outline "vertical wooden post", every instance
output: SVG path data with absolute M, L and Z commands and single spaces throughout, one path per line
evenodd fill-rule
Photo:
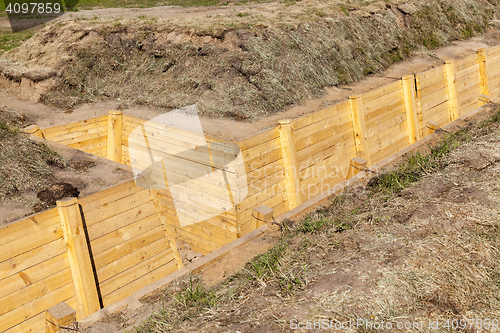
M 455 80 L 455 64 L 454 60 L 447 60 L 444 65 L 447 83 L 448 100 L 449 106 L 449 116 L 451 122 L 459 118 L 459 113 L 458 98 L 456 85 Z
M 368 165 L 371 165 L 370 160 L 369 147 L 368 149 L 367 136 L 366 138 L 367 132 L 365 126 L 365 118 L 361 95 L 349 97 L 351 109 L 356 149 L 358 157 L 360 157 L 367 160 Z
M 354 176 L 360 172 L 365 170 L 367 167 L 367 160 L 359 157 L 356 157 L 352 159 L 351 158 L 348 171 L 346 179 L 348 179 Z
M 43 138 L 43 135 L 39 127 L 40 126 L 35 125 L 31 125 L 22 129 L 23 131 L 24 132 L 28 134 Z
M 419 131 L 417 126 L 418 122 L 417 117 L 416 94 L 415 87 L 415 79 L 414 75 L 409 75 L 402 78 L 403 93 L 404 97 L 406 114 L 407 118 L 408 133 L 410 145 L 418 141 L 420 136 Z
M 253 209 L 252 214 L 252 221 L 251 230 L 254 230 L 258 228 L 263 225 L 274 217 L 274 210 L 264 205 L 261 205 Z
M 490 96 L 489 89 L 488 68 L 486 49 L 479 49 L 478 52 L 478 59 L 480 71 L 481 80 L 482 88 L 482 95 L 489 96 Z
M 66 327 L 76 322 L 76 311 L 70 307 L 67 303 L 63 302 L 49 309 L 45 312 L 46 316 L 46 333 L 54 333 L 59 331 L 61 327 Z
M 123 121 L 123 115 L 121 111 L 109 111 L 108 118 L 108 129 L 107 152 L 107 158 L 110 160 L 121 163 L 122 161 L 122 143 Z
M 416 103 L 417 125 L 417 130 L 420 138 L 424 137 L 424 131 L 423 120 L 422 111 L 421 94 L 420 81 L 420 77 L 418 73 L 416 76 L 415 74 L 415 93 Z
M 83 318 L 99 310 L 100 306 L 97 291 L 96 283 L 90 258 L 86 235 L 83 225 L 77 198 L 69 198 L 57 201 L 57 207 L 65 239 L 76 295 L 79 305 L 80 314 Z
M 279 130 L 284 169 L 286 184 L 286 192 L 289 204 L 289 208 L 290 210 L 296 207 L 302 203 L 302 196 L 300 190 L 300 182 L 295 140 L 294 136 L 293 125 L 290 119 L 279 121 Z

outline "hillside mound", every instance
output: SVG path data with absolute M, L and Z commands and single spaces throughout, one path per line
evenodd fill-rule
M 331 0 L 319 2 L 311 0 L 275 4 L 265 8 L 252 9 L 227 16 L 207 17 L 203 20 L 178 18 L 161 20 L 152 18 L 132 20 L 83 19 L 57 22 L 44 28 L 21 46 L 4 54 L 0 59 L 0 72 L 10 80 L 19 81 L 25 78 L 35 82 L 50 81 L 41 95 L 43 102 L 62 107 L 72 107 L 81 103 L 117 98 L 127 105 L 143 105 L 172 109 L 195 103 L 204 115 L 230 117 L 238 120 L 255 119 L 275 113 L 296 102 L 321 95 L 324 87 L 348 83 L 359 80 L 366 75 L 379 72 L 391 64 L 409 56 L 412 50 L 421 47 L 430 49 L 446 44 L 452 40 L 466 38 L 485 30 L 496 9 L 496 1 L 477 0 L 439 1 L 414 1 L 394 3 L 378 2 L 363 6 Z

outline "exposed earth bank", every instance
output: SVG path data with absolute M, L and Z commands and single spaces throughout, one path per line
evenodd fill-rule
M 85 102 L 119 99 L 125 106 L 146 106 L 172 109 L 195 103 L 203 115 L 228 117 L 237 120 L 254 120 L 274 114 L 286 107 L 299 101 L 322 95 L 325 87 L 352 83 L 370 74 L 378 73 L 393 63 L 409 57 L 412 51 L 420 47 L 431 49 L 447 44 L 451 41 L 470 37 L 485 30 L 495 17 L 496 1 L 475 0 L 441 1 L 415 1 L 394 3 L 376 2 L 364 7 L 333 0 L 318 2 L 311 0 L 304 0 L 245 10 L 231 15 L 200 18 L 83 19 L 59 21 L 44 28 L 18 48 L 5 53 L 0 59 L 0 72 L 6 80 L 27 85 L 45 103 L 69 109 Z

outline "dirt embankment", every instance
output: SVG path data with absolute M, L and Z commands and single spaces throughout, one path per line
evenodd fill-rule
M 20 47 L 5 54 L 0 60 L 0 70 L 7 79 L 20 82 L 29 80 L 28 85 L 36 82 L 44 88 L 37 91 L 44 102 L 62 107 L 72 107 L 83 102 L 111 99 L 119 99 L 128 105 L 144 105 L 171 109 L 195 103 L 204 115 L 229 117 L 239 120 L 254 119 L 278 112 L 288 105 L 323 94 L 323 87 L 349 83 L 359 80 L 366 75 L 378 72 L 395 62 L 408 57 L 414 48 L 423 47 L 431 49 L 484 31 L 496 10 L 497 1 L 471 0 L 394 3 L 377 2 L 368 6 L 359 6 L 334 0 L 320 2 L 305 0 L 252 9 L 223 17 L 206 17 L 202 22 L 198 19 L 80 20 L 59 22 L 46 27 Z

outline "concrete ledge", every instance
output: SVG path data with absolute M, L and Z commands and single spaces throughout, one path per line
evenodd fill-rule
M 80 328 L 84 328 L 88 327 L 97 321 L 112 313 L 116 312 L 128 306 L 131 310 L 135 310 L 141 307 L 142 303 L 138 300 L 149 295 L 163 288 L 176 279 L 191 273 L 195 274 L 202 270 L 202 269 L 216 260 L 221 258 L 228 254 L 230 251 L 240 246 L 257 237 L 261 236 L 264 232 L 268 230 L 268 225 L 264 225 L 258 228 L 236 240 L 220 248 L 188 265 L 141 289 L 136 292 L 131 296 L 123 300 L 114 303 L 94 313 L 78 322 Z

